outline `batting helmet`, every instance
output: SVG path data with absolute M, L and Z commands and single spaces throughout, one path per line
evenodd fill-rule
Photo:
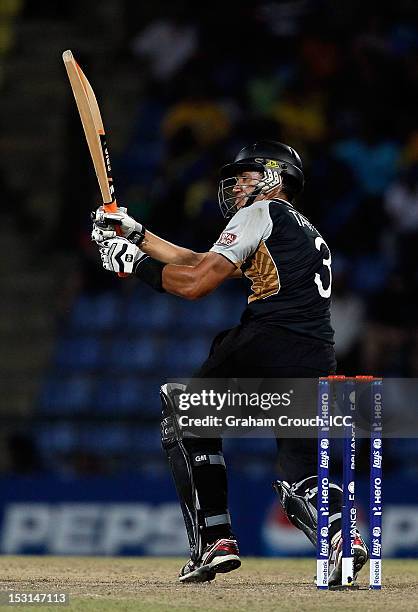
M 260 141 L 242 148 L 232 163 L 227 164 L 222 167 L 218 194 L 219 204 L 223 215 L 227 218 L 236 213 L 236 196 L 232 191 L 236 183 L 237 175 L 245 171 L 258 171 L 264 176 L 254 185 L 254 189 L 245 206 L 250 205 L 261 192 L 266 194 L 273 189 L 283 185 L 291 200 L 303 190 L 304 179 L 302 162 L 297 152 L 290 146 L 274 141 Z

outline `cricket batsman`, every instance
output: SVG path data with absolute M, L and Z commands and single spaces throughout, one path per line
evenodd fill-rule
M 99 245 L 104 269 L 132 274 L 159 292 L 166 292 L 191 300 L 199 299 L 213 291 L 227 279 L 238 277 L 247 283 L 248 302 L 239 325 L 216 336 L 207 359 L 195 374 L 194 378 L 317 378 L 332 375 L 336 368 L 332 327 L 330 323 L 331 275 L 331 253 L 325 241 L 313 225 L 294 206 L 295 198 L 303 191 L 304 179 L 302 162 L 297 152 L 288 145 L 272 141 L 261 141 L 243 148 L 232 162 L 222 167 L 218 196 L 221 210 L 228 224 L 208 253 L 197 253 L 166 241 L 151 233 L 122 209 L 115 213 L 106 213 L 101 206 L 94 214 L 92 238 Z M 190 545 L 190 559 L 179 572 L 181 583 L 213 581 L 217 573 L 230 572 L 240 566 L 238 543 L 232 532 L 227 493 L 227 476 L 221 438 L 187 438 L 180 434 L 175 408 L 180 385 L 163 385 L 161 389 L 162 406 L 162 445 L 166 452 L 180 501 Z M 282 478 L 274 484 L 288 519 L 316 545 L 317 441 L 313 439 L 282 439 L 279 448 L 279 466 Z M 329 586 L 341 584 L 342 547 L 341 522 L 342 489 L 336 484 L 330 483 L 330 541 Z M 358 531 L 354 543 L 355 578 L 368 559 L 368 551 Z

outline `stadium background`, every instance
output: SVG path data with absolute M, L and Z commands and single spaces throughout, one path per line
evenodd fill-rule
M 182 554 L 185 540 L 174 492 L 159 441 L 159 386 L 167 376 L 186 376 L 204 359 L 214 333 L 237 322 L 245 299 L 239 282 L 232 282 L 197 304 L 154 294 L 135 282 L 122 281 L 102 271 L 95 246 L 90 243 L 89 211 L 99 204 L 97 186 L 61 58 L 62 51 L 71 47 L 97 93 L 109 137 L 119 201 L 156 233 L 193 249 L 208 250 L 224 224 L 216 203 L 217 169 L 248 141 L 266 137 L 291 143 L 304 158 L 307 182 L 299 208 L 319 227 L 333 251 L 334 294 L 333 309 L 340 372 L 418 377 L 418 239 L 417 10 L 415 1 L 399 0 L 396 4 L 352 1 L 312 0 L 209 3 L 106 1 L 98 3 L 0 0 L 0 68 L 2 235 L 0 264 L 2 279 L 1 356 L 0 553 L 106 554 Z M 309 552 L 303 537 L 284 522 L 269 484 L 275 473 L 275 446 L 271 440 L 226 441 L 235 527 L 245 554 L 305 555 Z M 388 440 L 385 445 L 385 554 L 418 556 L 418 444 L 413 440 Z M 358 465 L 365 475 L 367 454 L 363 444 Z M 367 505 L 366 480 L 360 484 L 364 515 Z

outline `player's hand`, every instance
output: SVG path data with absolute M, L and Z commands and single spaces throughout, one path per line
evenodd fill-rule
M 100 246 L 105 240 L 109 240 L 118 237 L 119 234 L 115 231 L 115 227 L 112 225 L 106 223 L 103 217 L 105 212 L 103 206 L 101 206 L 95 210 L 91 212 L 91 218 L 93 222 L 93 229 L 91 235 L 91 239 L 96 242 Z M 118 211 L 122 213 L 126 213 L 127 209 L 124 207 L 119 207 Z
M 108 240 L 106 240 L 100 244 L 100 251 L 103 267 L 107 270 L 119 273 L 132 274 L 140 260 L 147 256 L 135 245 L 124 238 L 118 237 Z
M 104 228 L 97 226 L 94 222 L 93 229 L 91 235 L 91 239 L 98 244 L 99 248 L 103 242 L 117 237 L 116 230 L 109 228 Z
M 145 228 L 132 217 L 127 214 L 127 209 L 120 206 L 116 212 L 107 213 L 101 205 L 92 215 L 93 219 L 93 226 L 92 239 L 98 243 L 117 237 L 115 229 L 118 228 L 118 234 L 129 241 L 134 244 L 140 244 L 144 238 Z

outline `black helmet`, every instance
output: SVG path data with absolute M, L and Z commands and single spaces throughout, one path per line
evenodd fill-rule
M 257 171 L 263 173 L 263 177 L 254 187 L 252 194 L 248 199 L 246 206 L 250 205 L 260 193 L 265 193 L 281 185 L 285 187 L 286 191 L 292 199 L 303 190 L 304 179 L 302 162 L 297 152 L 290 146 L 274 141 L 261 141 L 242 148 L 233 162 L 222 167 L 221 172 L 221 179 L 218 193 L 221 210 L 225 217 L 229 217 L 235 214 L 235 196 L 232 192 L 238 174 L 245 171 Z

